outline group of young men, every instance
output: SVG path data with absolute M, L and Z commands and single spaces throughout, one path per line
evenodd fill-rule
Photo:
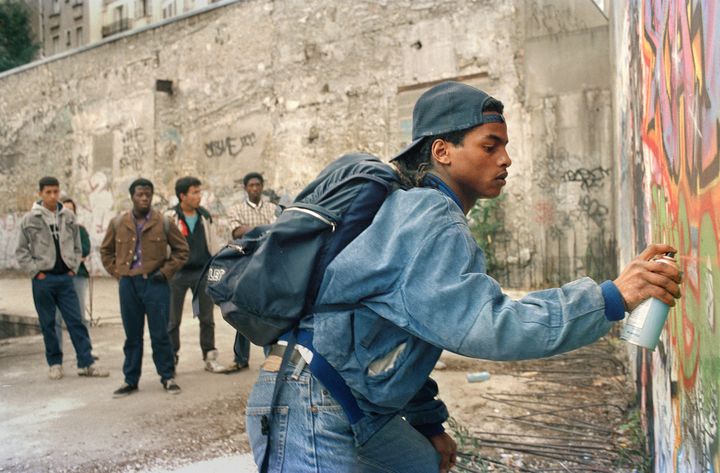
M 187 176 L 176 180 L 175 189 L 179 204 L 163 213 L 152 208 L 154 184 L 145 178 L 135 179 L 129 189 L 133 208 L 115 217 L 107 228 L 100 250 L 102 263 L 109 274 L 118 280 L 121 319 L 125 333 L 123 370 L 124 382 L 112 395 L 121 398 L 137 391 L 141 374 L 144 326 L 147 319 L 154 363 L 165 391 L 174 395 L 181 391 L 175 379 L 180 347 L 180 328 L 185 297 L 189 288 L 199 299 L 200 346 L 206 370 L 213 373 L 232 373 L 248 366 L 250 342 L 238 333 L 235 340 L 233 363 L 226 367 L 220 364 L 215 343 L 213 304 L 206 292 L 201 269 L 224 242 L 220 234 L 237 238 L 256 226 L 272 223 L 276 217 L 277 206 L 261 197 L 265 181 L 260 173 L 249 173 L 242 179 L 248 197 L 230 211 L 228 228 L 219 230 L 209 211 L 201 206 L 202 184 L 197 177 Z M 77 356 L 78 376 L 107 377 L 110 372 L 96 365 L 84 310 L 88 272 L 83 263 L 90 250 L 88 234 L 77 222 L 74 202 L 69 198 L 60 199 L 60 183 L 55 177 L 43 177 L 39 182 L 39 199 L 22 219 L 16 256 L 20 266 L 32 279 L 33 299 L 40 320 L 50 380 L 63 378 L 63 355 L 59 319 L 64 320 Z

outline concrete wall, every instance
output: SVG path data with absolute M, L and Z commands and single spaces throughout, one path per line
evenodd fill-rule
M 96 248 L 113 214 L 129 206 L 127 184 L 141 174 L 156 182 L 158 207 L 173 201 L 173 181 L 181 175 L 196 174 L 206 182 L 205 205 L 220 215 L 243 197 L 240 180 L 247 171 L 263 171 L 270 189 L 288 200 L 334 157 L 357 148 L 389 159 L 409 138 L 412 104 L 419 94 L 437 81 L 454 78 L 482 87 L 505 102 L 514 162 L 502 207 L 504 226 L 497 234 L 493 248 L 502 264 L 496 278 L 510 287 L 533 287 L 558 284 L 588 273 L 599 278 L 614 273 L 611 191 L 611 106 L 607 21 L 592 2 L 564 0 L 503 1 L 497 0 L 360 1 L 341 6 L 328 0 L 243 1 L 138 33 L 107 40 L 96 47 L 0 77 L 0 242 L 0 268 L 14 268 L 12 242 L 18 217 L 32 205 L 39 176 L 55 173 L 80 205 L 79 219 L 87 225 Z M 173 81 L 173 94 L 156 91 L 156 79 Z M 93 271 L 101 271 L 95 253 Z
M 631 349 L 645 423 L 655 458 L 654 471 L 659 473 L 682 472 L 715 472 L 720 470 L 718 423 L 720 382 L 720 336 L 716 325 L 720 320 L 720 162 L 718 148 L 720 133 L 720 9 L 714 0 L 634 0 L 629 2 L 618 2 L 612 12 L 616 111 L 614 118 L 618 196 L 617 223 L 621 259 L 624 264 L 648 243 L 654 241 L 667 241 L 679 249 L 679 263 L 684 274 L 683 297 L 671 312 L 658 348 L 653 353 Z

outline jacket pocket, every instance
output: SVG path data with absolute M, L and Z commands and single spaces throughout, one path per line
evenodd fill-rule
M 116 271 L 122 271 L 123 267 L 129 269 L 133 260 L 135 252 L 135 240 L 130 235 L 118 234 L 115 239 L 115 251 Z
M 359 362 L 367 376 L 367 383 L 386 379 L 393 376 L 406 359 L 408 350 L 412 344 L 408 333 L 391 322 L 367 310 L 360 309 L 355 312 L 354 323 L 354 329 L 356 340 L 355 352 Z
M 44 248 L 48 247 L 51 243 L 52 238 L 49 232 L 46 227 L 36 224 L 31 223 L 25 228 L 25 232 L 27 236 L 29 242 L 34 249 L 39 248 Z

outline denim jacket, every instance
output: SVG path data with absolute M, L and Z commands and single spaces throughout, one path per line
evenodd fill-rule
M 341 375 L 353 392 L 360 407 L 370 417 L 359 437 L 368 437 L 392 415 L 401 414 L 413 425 L 420 426 L 443 423 L 448 415 L 443 403 L 436 399 L 437 386 L 429 376 L 443 349 L 469 357 L 493 360 L 517 360 L 550 356 L 589 344 L 605 334 L 613 324 L 606 318 L 604 292 L 592 279 L 583 278 L 556 289 L 531 292 L 518 302 L 504 295 L 498 283 L 487 275 L 483 253 L 471 235 L 465 216 L 453 199 L 431 187 L 396 191 L 386 200 L 370 226 L 341 252 L 327 268 L 317 299 L 317 307 L 325 307 L 303 321 L 302 327 L 313 331 L 313 346 Z M 334 305 L 351 305 L 329 310 Z
M 51 270 L 55 264 L 56 258 L 56 251 L 51 228 L 52 224 L 57 227 L 61 257 L 66 266 L 76 273 L 81 262 L 82 249 L 79 229 L 74 214 L 58 203 L 56 212 L 48 211 L 39 200 L 33 206 L 30 212 L 25 215 L 21 221 L 16 256 L 19 266 L 28 276 L 35 277 L 39 272 Z

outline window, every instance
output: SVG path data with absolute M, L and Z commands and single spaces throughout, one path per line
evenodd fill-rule
M 148 0 L 139 0 L 137 1 L 136 10 L 136 17 L 143 17 L 149 15 L 149 6 L 150 1 Z
M 66 30 L 66 46 L 71 46 L 71 32 L 70 30 Z
M 175 1 L 171 1 L 173 2 L 168 3 L 166 7 L 164 8 L 163 9 L 163 19 L 167 18 L 171 18 L 175 16 L 177 14 L 177 10 Z
M 53 0 L 52 7 L 52 13 L 55 14 L 59 14 L 60 12 L 60 1 L 58 0 Z
M 116 22 L 120 22 L 123 18 L 124 14 L 123 7 L 122 5 L 117 7 L 113 10 L 113 21 Z
M 84 44 L 83 35 L 83 28 L 81 27 L 77 27 L 76 30 L 76 46 L 80 46 Z
M 53 50 L 53 54 L 54 54 L 58 53 L 60 49 L 59 42 L 59 36 L 55 36 L 52 38 Z

